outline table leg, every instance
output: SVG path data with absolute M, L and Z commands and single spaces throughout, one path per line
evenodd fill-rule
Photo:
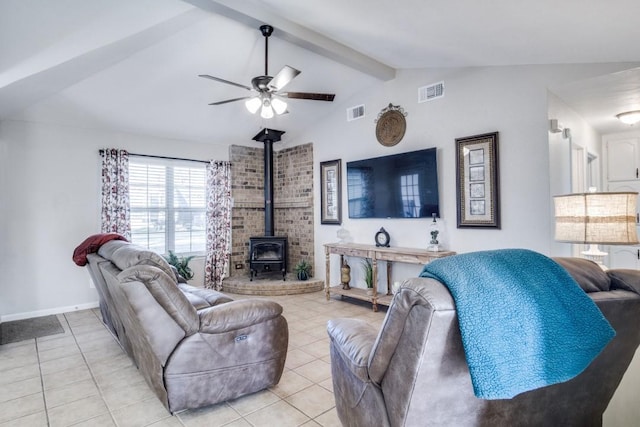
M 377 259 L 374 257 L 372 260 L 372 280 L 373 278 L 372 290 L 373 294 L 372 295 L 372 308 L 374 312 L 378 312 L 377 301 L 377 281 L 378 277 L 377 272 Z
M 325 279 L 325 289 L 326 299 L 330 301 L 330 253 L 328 248 L 325 248 L 325 262 L 326 266 Z

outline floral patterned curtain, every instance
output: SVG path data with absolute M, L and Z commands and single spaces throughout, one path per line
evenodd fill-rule
M 231 238 L 231 162 L 211 161 L 207 166 L 207 197 L 206 230 L 207 239 L 206 244 L 205 277 L 205 287 L 222 290 L 222 281 L 227 270 L 229 262 Z
M 101 231 L 103 233 L 117 233 L 125 237 L 127 240 L 131 241 L 130 218 L 129 189 L 129 155 L 127 151 L 115 149 L 105 149 L 100 151 L 102 159 Z

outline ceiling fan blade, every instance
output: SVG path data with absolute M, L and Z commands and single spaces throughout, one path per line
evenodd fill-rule
M 335 99 L 335 94 L 310 93 L 304 92 L 290 92 L 284 93 L 279 95 L 285 96 L 289 98 L 296 99 L 301 99 L 314 100 L 327 101 L 331 102 Z
M 285 65 L 272 79 L 268 84 L 268 88 L 273 91 L 277 91 L 281 89 L 292 81 L 301 71 L 287 65 Z
M 216 77 L 209 75 L 203 74 L 198 76 L 201 77 L 209 79 L 223 83 L 235 86 L 249 90 L 253 90 L 251 87 L 241 84 L 233 82 Z
M 252 98 L 249 96 L 245 96 L 247 97 L 242 97 L 225 100 L 211 103 L 207 104 L 209 105 L 220 105 L 228 103 L 237 101 Z

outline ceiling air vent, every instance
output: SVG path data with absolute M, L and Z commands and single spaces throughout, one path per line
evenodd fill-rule
M 364 104 L 356 106 L 347 109 L 347 121 L 352 121 L 358 119 L 359 119 L 365 116 L 365 106 Z
M 418 103 L 422 103 L 424 102 L 433 100 L 444 96 L 444 81 L 426 86 L 420 87 L 418 90 Z

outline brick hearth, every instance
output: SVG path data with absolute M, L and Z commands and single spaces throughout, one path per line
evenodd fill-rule
M 223 281 L 223 290 L 230 293 L 246 295 L 252 295 L 271 296 L 300 294 L 322 291 L 324 287 L 324 281 L 312 279 L 305 281 L 299 281 L 292 275 L 287 275 L 286 281 L 282 280 L 281 276 L 276 276 L 272 278 L 255 279 L 250 282 L 248 277 L 238 276 L 227 278 Z

